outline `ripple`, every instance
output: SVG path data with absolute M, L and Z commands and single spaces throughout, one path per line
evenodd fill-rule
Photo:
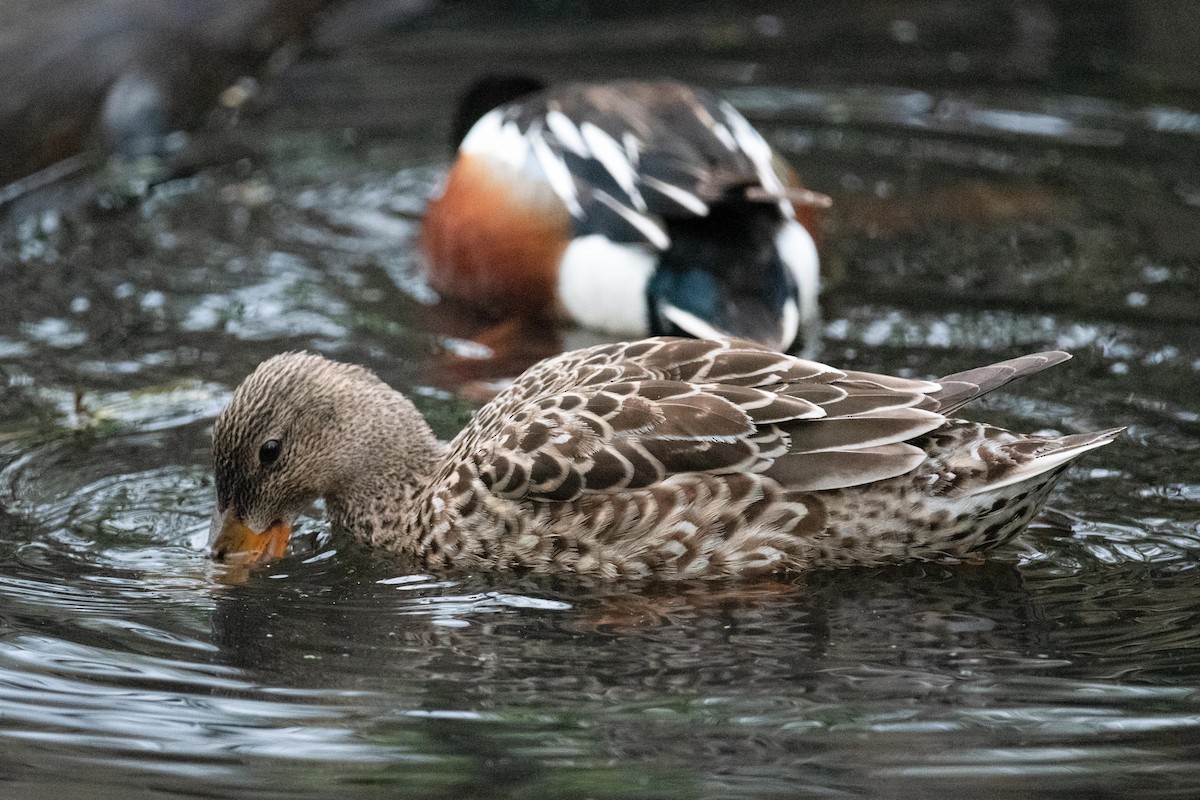
M 217 329 L 243 340 L 267 340 L 302 334 L 338 339 L 348 334 L 343 319 L 349 311 L 340 301 L 312 290 L 317 281 L 311 268 L 294 262 L 294 257 L 281 253 L 272 253 L 268 258 L 268 266 L 276 272 L 258 284 L 238 289 L 231 293 L 206 295 L 188 307 L 180 326 L 184 331 L 195 332 Z
M 185 380 L 162 386 L 144 388 L 134 391 L 92 394 L 87 394 L 78 400 L 84 407 L 93 424 L 102 424 L 110 421 L 125 427 L 145 433 L 174 429 L 213 418 L 229 400 L 229 390 L 216 384 L 192 380 Z
M 486 592 L 470 595 L 446 595 L 418 598 L 411 601 L 411 608 L 397 610 L 402 613 L 430 616 L 434 624 L 452 627 L 464 627 L 471 624 L 467 617 L 482 614 L 491 614 L 515 610 L 540 611 L 566 611 L 572 608 L 571 604 L 555 600 L 498 592 Z

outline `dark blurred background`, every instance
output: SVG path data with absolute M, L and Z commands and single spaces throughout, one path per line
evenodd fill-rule
M 318 92 L 366 51 L 391 50 L 387 76 L 360 75 L 360 82 L 382 77 L 390 92 L 371 85 L 358 94 L 342 85 L 344 113 L 309 119 L 312 124 L 360 124 L 376 130 L 412 124 L 410 99 L 444 89 L 448 77 L 496 66 L 540 68 L 551 77 L 670 73 L 670 52 L 704 52 L 720 58 L 725 69 L 680 76 L 709 84 L 770 83 L 784 76 L 791 84 L 860 82 L 925 87 L 1019 87 L 1139 102 L 1192 102 L 1200 88 L 1200 4 L 1183 0 L 911 0 L 772 2 L 621 0 L 486 0 L 7 0 L 0 35 L 0 181 L 10 182 L 86 150 L 111 146 L 130 126 L 193 129 L 217 123 L 244 99 L 237 81 L 249 77 L 278 92 L 273 99 L 286 104 Z M 162 92 L 158 106 L 147 112 L 143 96 L 152 89 Z M 596 49 L 605 54 L 598 64 L 586 55 Z

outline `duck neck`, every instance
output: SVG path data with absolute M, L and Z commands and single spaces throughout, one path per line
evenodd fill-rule
M 331 523 L 373 546 L 399 551 L 415 551 L 421 504 L 444 456 L 445 446 L 439 442 L 421 415 L 408 399 L 397 393 L 388 402 L 395 405 L 378 418 L 389 422 L 381 427 L 368 419 L 361 420 L 358 440 L 370 445 L 356 449 L 352 464 L 342 471 L 348 478 L 326 496 L 326 503 Z

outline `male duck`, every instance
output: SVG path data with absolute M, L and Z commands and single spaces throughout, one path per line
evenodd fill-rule
M 991 389 L 1069 358 L 1059 351 L 1035 354 L 952 375 L 935 382 L 840 370 L 775 352 L 751 342 L 657 338 L 572 351 L 536 364 L 479 411 L 466 429 L 446 445 L 439 443 L 412 403 L 367 370 L 305 353 L 288 353 L 266 360 L 241 385 L 214 425 L 217 502 L 211 547 L 215 559 L 254 563 L 284 554 L 295 517 L 322 496 L 332 523 L 372 546 L 414 557 L 427 568 L 513 568 L 625 578 L 742 577 L 789 570 L 968 556 L 1002 545 L 1025 527 L 1073 458 L 1113 440 L 1118 430 L 1055 437 L 1023 435 L 946 416 Z
M 801 336 L 814 340 L 818 318 L 818 259 L 813 237 L 797 218 L 797 207 L 812 226 L 815 207 L 828 205 L 828 198 L 803 189 L 794 173 L 741 114 L 710 92 L 669 81 L 563 85 L 548 89 L 527 78 L 505 77 L 482 80 L 465 96 L 456 125 L 460 153 L 439 196 L 430 203 L 422 224 L 421 241 L 431 284 L 440 294 L 503 317 L 561 315 L 587 327 L 623 336 L 666 334 L 700 337 L 739 336 L 785 351 Z

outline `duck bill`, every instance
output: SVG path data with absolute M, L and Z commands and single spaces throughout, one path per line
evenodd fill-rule
M 238 517 L 230 506 L 223 514 L 214 517 L 210 551 L 213 559 L 219 563 L 238 564 L 254 564 L 265 563 L 285 555 L 292 530 L 291 524 L 285 521 L 277 522 L 261 532 L 255 532 Z

